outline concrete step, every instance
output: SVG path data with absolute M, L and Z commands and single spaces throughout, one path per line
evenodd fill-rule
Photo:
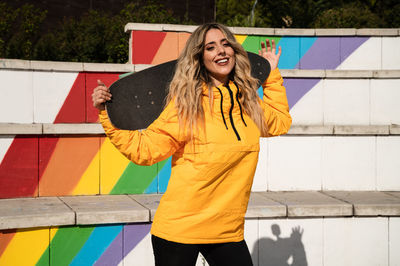
M 151 222 L 161 198 L 162 194 L 143 194 L 141 195 L 108 195 L 86 196 L 54 197 L 25 198 L 5 199 L 0 199 L 0 230 L 26 228 L 75 225 L 98 224 L 137 223 Z M 389 217 L 400 216 L 400 192 L 360 191 L 294 191 L 290 192 L 252 192 L 245 219 L 272 218 L 299 218 L 322 217 L 365 217 L 384 216 Z
M 293 124 L 290 129 L 287 135 L 299 135 L 338 136 L 379 136 L 400 135 L 400 125 L 321 125 L 305 125 Z M 17 134 L 29 135 L 104 135 L 104 131 L 101 125 L 97 123 L 65 124 L 50 124 L 44 123 L 30 124 L 8 123 L 0 123 L 0 135 L 19 135 Z

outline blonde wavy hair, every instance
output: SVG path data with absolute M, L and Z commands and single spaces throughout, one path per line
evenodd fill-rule
M 210 88 L 214 86 L 208 72 L 203 63 L 203 57 L 205 37 L 207 32 L 211 29 L 219 29 L 224 35 L 235 53 L 235 65 L 228 78 L 236 83 L 241 91 L 239 100 L 245 113 L 250 116 L 261 132 L 261 136 L 267 136 L 267 128 L 257 92 L 258 86 L 258 81 L 251 76 L 251 66 L 246 52 L 226 26 L 216 23 L 208 23 L 200 26 L 192 33 L 178 59 L 175 74 L 170 84 L 166 102 L 175 101 L 181 129 L 187 130 L 193 139 L 193 131 L 199 130 L 199 126 L 204 125 L 204 112 L 202 104 L 202 95 L 204 83 Z M 209 90 L 210 106 L 213 100 L 211 90 Z

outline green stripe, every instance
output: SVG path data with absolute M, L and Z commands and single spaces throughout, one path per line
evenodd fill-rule
M 37 265 L 49 265 L 48 261 L 50 257 L 50 265 L 55 265 L 60 266 L 65 265 L 69 265 L 88 239 L 95 227 L 93 226 L 73 226 L 69 227 L 61 227 L 59 228 L 49 246 L 43 254 Z
M 150 166 L 140 166 L 130 162 L 114 187 L 109 194 L 139 194 L 143 193 L 157 175 L 157 164 Z
M 48 246 L 44 253 L 42 255 L 38 262 L 35 264 L 38 266 L 46 266 L 50 265 L 49 262 L 50 259 L 49 246 Z
M 259 54 L 258 53 L 258 52 L 261 48 L 261 44 L 260 46 L 261 41 L 265 42 L 265 38 L 266 40 L 267 38 L 271 41 L 273 39 L 275 41 L 276 45 L 278 44 L 281 38 L 281 37 L 262 36 L 247 36 L 247 37 L 242 44 L 245 50 L 251 52 Z

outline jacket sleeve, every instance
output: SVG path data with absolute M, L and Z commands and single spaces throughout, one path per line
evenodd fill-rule
M 122 130 L 114 127 L 109 119 L 106 111 L 100 111 L 99 118 L 106 134 L 114 146 L 126 157 L 133 162 L 139 165 L 151 165 L 161 161 L 169 157 L 185 143 L 179 131 L 179 124 L 177 114 L 173 106 L 173 102 L 171 101 L 158 118 L 145 130 Z
M 274 69 L 270 74 L 268 78 L 262 86 L 263 88 L 263 96 L 262 107 L 265 115 L 265 119 L 268 126 L 268 136 L 276 136 L 284 134 L 288 132 L 291 125 L 292 119 L 289 113 L 289 107 L 285 88 L 283 85 L 283 80 L 280 73 L 278 69 Z

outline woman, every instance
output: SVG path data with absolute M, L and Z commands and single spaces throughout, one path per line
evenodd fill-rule
M 277 68 L 281 50 L 276 53 L 275 45 L 272 40 L 272 50 L 268 39 L 266 48 L 262 41 L 260 54 L 270 62 L 271 68 L 270 76 L 263 85 L 264 96 L 262 101 L 257 94 L 257 80 L 250 76 L 250 65 L 245 51 L 232 34 L 225 26 L 215 23 L 209 23 L 198 27 L 189 38 L 183 51 L 178 60 L 176 72 L 170 85 L 166 107 L 158 118 L 144 131 L 133 131 L 119 130 L 113 127 L 108 119 L 104 103 L 112 98 L 107 88 L 100 81 L 93 94 L 93 105 L 100 110 L 100 120 L 108 137 L 115 146 L 128 158 L 136 164 L 151 165 L 172 156 L 172 171 L 167 190 L 163 196 L 156 213 L 151 231 L 156 265 L 194 265 L 200 251 L 210 265 L 252 265 L 251 257 L 243 236 L 245 215 L 259 152 L 259 137 L 264 136 L 274 136 L 287 133 L 291 124 L 291 120 L 283 81 Z

